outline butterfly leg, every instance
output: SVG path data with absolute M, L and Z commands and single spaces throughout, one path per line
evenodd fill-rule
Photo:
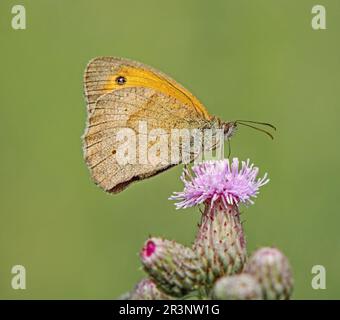
M 228 154 L 227 158 L 230 158 L 232 150 L 231 149 L 231 143 L 229 138 L 228 140 Z

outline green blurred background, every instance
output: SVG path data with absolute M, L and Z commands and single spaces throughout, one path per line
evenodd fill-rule
M 289 258 L 294 270 L 296 299 L 311 299 L 340 298 L 339 184 L 340 172 L 339 128 L 340 112 L 340 1 L 316 1 L 327 9 L 327 30 L 314 31 L 311 27 L 311 9 L 315 1 L 290 0 L 158 1 L 98 1 L 36 0 L 16 1 L 0 0 L 0 80 L 1 116 L 0 263 L 0 298 L 12 299 L 47 298 L 111 299 L 132 288 L 143 276 L 137 254 L 148 234 L 164 236 L 189 245 L 194 238 L 199 214 L 197 209 L 175 211 L 173 203 L 167 200 L 171 192 L 183 189 L 179 177 L 182 168 L 176 168 L 145 182 L 136 184 L 117 196 L 107 195 L 92 183 L 82 157 L 81 139 L 86 117 L 82 86 L 83 71 L 88 61 L 95 56 L 108 55 L 127 57 L 153 66 L 170 75 L 191 90 L 207 107 L 210 112 L 226 120 L 244 118 L 271 122 L 279 128 L 274 142 L 248 128 L 241 128 L 232 143 L 233 155 L 244 159 L 248 157 L 264 172 L 269 172 L 271 183 L 263 188 L 254 206 L 243 210 L 249 251 L 264 245 L 277 245 Z M 11 267 L 17 264 L 25 265 L 27 272 L 27 290 L 11 289 Z M 26 5 L 27 30 L 11 29 L 11 7 L 16 4 Z M 327 269 L 327 290 L 312 290 L 312 266 L 321 264 Z

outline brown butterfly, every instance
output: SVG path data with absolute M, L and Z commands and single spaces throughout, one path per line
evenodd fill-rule
M 117 193 L 123 190 L 134 181 L 142 180 L 160 173 L 182 162 L 181 158 L 171 161 L 161 161 L 157 163 L 153 163 L 138 161 L 142 157 L 137 155 L 134 162 L 122 163 L 116 159 L 120 146 L 118 136 L 123 128 L 127 129 L 141 135 L 139 123 L 143 122 L 147 125 L 149 130 L 160 128 L 165 133 L 171 134 L 172 130 L 190 129 L 199 132 L 208 129 L 213 131 L 222 130 L 225 139 L 229 139 L 239 124 L 264 132 L 272 138 L 271 134 L 263 129 L 252 125 L 253 124 L 268 126 L 275 129 L 271 124 L 252 121 L 240 120 L 225 122 L 216 117 L 210 115 L 200 101 L 187 90 L 168 76 L 153 68 L 138 62 L 116 57 L 99 57 L 90 61 L 85 71 L 84 78 L 84 88 L 87 105 L 88 119 L 83 139 L 84 156 L 94 182 L 107 192 Z M 194 160 L 199 153 L 189 152 L 189 162 Z M 216 148 L 216 144 L 211 144 L 207 146 L 203 146 L 203 150 Z M 147 147 L 151 148 L 155 141 L 147 141 Z M 167 147 L 170 151 L 170 146 L 168 142 Z M 134 147 L 138 148 L 138 142 Z

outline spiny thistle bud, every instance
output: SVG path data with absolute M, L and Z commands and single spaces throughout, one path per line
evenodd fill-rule
M 235 273 L 241 272 L 245 263 L 247 258 L 246 245 L 239 214 L 238 207 L 230 205 L 225 206 L 216 202 L 212 207 L 209 202 L 206 204 L 205 211 L 202 215 L 201 222 L 193 247 L 196 252 L 201 256 L 207 276 L 207 286 L 209 287 L 214 283 L 216 279 L 224 275 L 231 275 Z
M 244 272 L 248 273 L 255 277 L 260 284 L 261 285 L 264 299 L 276 300 L 281 299 L 289 299 L 292 293 L 293 287 L 293 281 L 291 268 L 286 256 L 276 248 L 265 247 L 259 249 L 252 254 L 245 268 Z
M 141 261 L 145 270 L 151 278 L 153 278 L 161 290 L 170 295 L 176 297 L 181 297 L 200 290 L 205 280 L 205 276 L 201 261 L 196 253 L 190 248 L 184 246 L 174 241 L 153 237 L 147 240 L 140 254 Z
M 151 279 L 146 278 L 146 279 L 141 280 L 135 287 L 133 291 L 129 294 L 128 299 L 129 300 L 168 300 L 172 298 L 170 297 L 157 288 L 155 282 Z
M 231 164 L 228 159 L 216 161 L 207 161 L 193 167 L 191 172 L 185 168 L 181 179 L 184 183 L 184 191 L 175 193 L 170 199 L 175 200 L 180 200 L 176 205 L 177 209 L 191 207 L 202 203 L 206 204 L 197 236 L 193 247 L 203 259 L 207 275 L 207 283 L 208 287 L 212 285 L 216 279 L 224 275 L 230 275 L 241 271 L 246 260 L 246 248 L 242 225 L 240 221 L 238 203 L 253 204 L 252 198 L 257 196 L 260 187 L 269 182 L 266 173 L 263 178 L 257 180 L 258 169 L 251 164 L 243 161 L 239 169 L 239 159 L 234 158 Z
M 262 300 L 262 292 L 261 288 L 259 284 L 254 277 L 248 274 L 238 274 L 240 275 L 226 276 L 218 279 L 214 285 L 212 293 L 212 298 L 219 300 Z

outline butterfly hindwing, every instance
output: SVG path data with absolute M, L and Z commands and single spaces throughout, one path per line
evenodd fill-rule
M 195 117 L 192 113 L 192 108 L 173 97 L 151 88 L 139 87 L 128 87 L 115 90 L 101 96 L 97 99 L 92 111 L 88 115 L 88 125 L 84 137 L 84 154 L 94 182 L 106 191 L 113 192 L 118 192 L 122 190 L 134 181 L 141 180 L 159 173 L 178 163 L 172 163 L 169 158 L 157 164 L 147 163 L 142 162 L 137 151 L 135 162 L 122 165 L 117 159 L 122 142 L 117 138 L 120 132 L 127 128 L 135 133 L 135 147 L 138 152 L 139 144 L 138 136 L 141 124 L 146 125 L 149 133 L 154 129 L 160 129 L 170 136 L 172 129 L 181 129 L 200 128 L 206 125 L 206 120 L 199 116 Z

